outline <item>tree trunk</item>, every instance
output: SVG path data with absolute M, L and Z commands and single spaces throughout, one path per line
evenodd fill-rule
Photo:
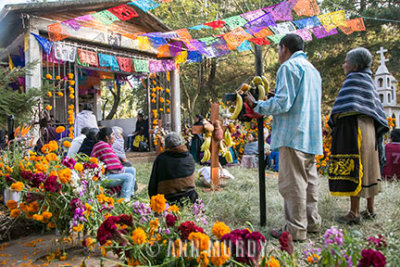
M 117 111 L 120 101 L 120 84 L 116 81 L 115 80 L 116 86 L 116 92 L 113 91 L 113 89 L 110 89 L 111 92 L 113 96 L 114 102 L 109 114 L 107 115 L 106 120 L 112 120 L 115 115 Z

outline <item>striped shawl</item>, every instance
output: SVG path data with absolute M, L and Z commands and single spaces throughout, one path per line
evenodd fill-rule
M 374 83 L 371 76 L 373 72 L 369 69 L 365 69 L 364 71 L 352 72 L 348 74 L 341 89 L 340 90 L 333 106 L 331 113 L 331 117 L 329 121 L 330 126 L 334 127 L 333 115 L 343 113 L 348 113 L 352 112 L 359 113 L 372 117 L 374 119 L 377 139 L 381 137 L 389 130 L 382 103 L 380 101 Z

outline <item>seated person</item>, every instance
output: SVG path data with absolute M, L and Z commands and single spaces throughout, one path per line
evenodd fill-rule
M 277 149 L 276 151 L 272 151 L 268 156 L 267 154 L 266 161 L 267 161 L 266 166 L 267 168 L 272 170 L 276 172 L 280 171 L 279 170 L 279 152 Z
M 202 134 L 193 134 L 193 136 L 191 140 L 190 151 L 190 152 L 193 157 L 195 161 L 195 162 L 199 162 L 201 160 L 200 155 L 200 150 L 201 146 L 203 143 L 204 142 Z M 194 126 L 199 126 L 203 125 L 203 119 L 204 119 L 201 115 L 197 114 L 195 118 L 195 121 Z
M 246 155 L 258 155 L 258 142 L 255 133 L 250 133 L 248 137 L 248 143 L 244 145 L 244 150 L 243 154 Z
M 91 128 L 85 127 L 81 130 L 81 134 L 77 137 L 73 139 L 67 153 L 67 157 L 70 158 L 77 154 L 84 140 L 87 136 L 90 129 Z
M 124 147 L 125 142 L 123 136 L 123 130 L 121 127 L 115 126 L 113 127 L 112 128 L 115 136 L 115 140 L 112 146 L 112 148 L 120 160 L 123 166 L 130 167 L 132 166 L 130 162 L 127 160 Z
M 120 161 L 115 153 L 111 147 L 115 139 L 114 134 L 112 128 L 108 127 L 103 127 L 99 132 L 98 136 L 99 142 L 97 142 L 92 151 L 91 156 L 97 158 L 105 164 L 106 174 L 107 179 L 103 181 L 103 185 L 108 188 L 112 187 L 121 186 L 121 193 L 120 197 L 125 199 L 127 202 L 134 194 L 134 187 L 136 175 L 136 170 L 132 167 L 123 167 Z
M 169 203 L 177 202 L 179 204 L 183 204 L 184 198 L 188 198 L 193 204 L 199 196 L 195 190 L 194 174 L 195 168 L 195 163 L 191 155 L 178 134 L 172 132 L 165 137 L 165 151 L 158 156 L 154 162 L 148 188 L 149 197 L 159 194 L 163 194 Z
M 143 113 L 139 113 L 137 117 L 137 120 L 135 130 L 128 138 L 127 145 L 127 150 L 130 151 L 139 151 L 139 149 L 140 141 L 144 141 L 148 144 L 149 136 L 149 130 L 148 119 L 144 119 Z
M 48 125 L 48 122 L 46 118 L 42 118 L 39 123 L 40 127 L 40 137 L 37 142 L 35 149 L 36 152 L 40 152 L 42 147 L 46 144 L 53 140 L 56 140 L 57 136 L 57 134 L 54 127 Z
M 99 133 L 99 129 L 97 128 L 91 128 L 88 133 L 86 138 L 83 141 L 78 151 L 78 153 L 82 153 L 88 156 L 90 156 L 91 153 L 94 146 L 97 142 L 97 134 Z
M 386 162 L 383 168 L 383 172 L 382 174 L 383 178 L 390 179 L 394 178 L 395 177 L 400 180 L 400 128 L 397 128 L 392 130 L 390 137 L 391 141 L 390 143 L 386 144 L 385 149 L 386 158 Z

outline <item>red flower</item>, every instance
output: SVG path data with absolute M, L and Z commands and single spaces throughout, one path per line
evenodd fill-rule
M 130 227 L 133 227 L 134 225 L 134 221 L 132 215 L 121 214 L 120 216 L 119 214 L 120 223 L 124 224 Z
M 187 221 L 183 223 L 178 227 L 178 230 L 181 234 L 181 236 L 180 236 L 182 240 L 187 240 L 188 237 L 190 233 L 195 232 L 199 232 L 204 233 L 204 230 L 200 227 L 196 226 L 194 222 L 190 221 Z
M 285 232 L 281 233 L 283 234 L 279 237 L 280 246 L 281 245 L 280 249 L 283 251 L 287 251 L 289 255 L 293 255 L 294 250 L 293 245 L 293 241 L 291 236 L 290 233 L 285 231 Z
M 382 267 L 386 265 L 386 259 L 384 255 L 378 251 L 376 251 L 372 249 L 364 249 L 361 253 L 362 258 L 358 263 L 357 267 L 366 267 L 371 266 L 378 267 Z
M 378 238 L 376 238 L 373 236 L 369 237 L 368 240 L 368 241 L 370 245 L 374 245 L 377 248 L 386 247 L 387 245 L 385 239 L 382 235 L 379 235 Z
M 46 191 L 53 192 L 57 192 L 61 189 L 62 185 L 61 184 L 57 182 L 57 177 L 55 176 L 49 176 L 44 183 L 44 187 Z
M 120 222 L 120 218 L 116 216 L 110 216 L 104 221 L 98 229 L 97 234 L 97 239 L 101 245 L 105 244 L 107 240 L 111 240 L 113 238 L 113 234 L 115 234 L 118 230 L 117 231 L 117 227 L 115 224 Z
M 166 217 L 166 223 L 168 227 L 171 227 L 175 225 L 175 223 L 177 220 L 176 216 L 172 214 L 167 214 Z

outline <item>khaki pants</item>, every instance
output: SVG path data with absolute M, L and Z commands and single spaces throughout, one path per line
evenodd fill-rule
M 286 222 L 283 230 L 290 232 L 294 240 L 304 240 L 307 236 L 307 231 L 316 231 L 320 226 L 321 222 L 321 218 L 318 212 L 317 201 L 318 203 L 318 175 L 315 160 L 315 155 L 306 153 L 287 147 L 281 147 L 279 150 L 279 176 L 278 181 L 279 191 L 284 199 L 284 211 Z

